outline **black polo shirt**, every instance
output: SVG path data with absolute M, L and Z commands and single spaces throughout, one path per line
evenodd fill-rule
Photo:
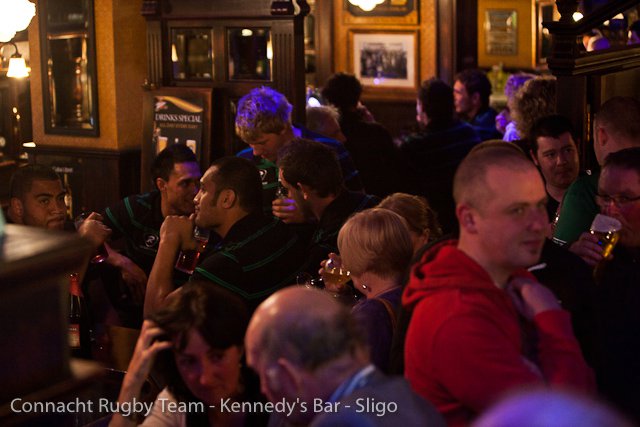
M 304 247 L 297 235 L 292 232 L 279 220 L 258 214 L 250 214 L 234 224 L 225 237 L 217 246 L 217 250 L 202 259 L 190 280 L 207 280 L 238 294 L 247 304 L 251 312 L 265 299 L 274 292 L 282 287 L 296 283 L 296 276 L 304 261 Z
M 125 245 L 124 254 L 149 275 L 156 257 L 160 239 L 160 228 L 164 220 L 161 209 L 161 193 L 157 190 L 147 193 L 129 196 L 112 206 L 107 208 L 103 214 L 104 224 L 112 229 L 110 240 L 124 239 Z M 188 281 L 189 275 L 174 269 L 174 284 L 178 285 Z
M 354 191 L 364 191 L 362 181 L 349 152 L 345 149 L 344 145 L 334 139 L 328 138 L 312 132 L 302 127 L 295 126 L 301 131 L 303 138 L 311 139 L 321 143 L 328 147 L 335 152 L 339 162 L 343 176 L 343 181 L 347 189 Z M 272 202 L 276 197 L 276 192 L 278 185 L 278 168 L 276 164 L 259 156 L 254 156 L 251 148 L 249 147 L 237 153 L 236 156 L 250 160 L 255 164 L 259 171 L 261 177 L 263 192 L 263 207 L 264 213 L 270 215 L 272 211 Z
M 308 250 L 308 255 L 305 270 L 311 274 L 315 275 L 320 267 L 320 261 L 325 260 L 330 252 L 338 252 L 337 245 L 337 238 L 340 228 L 352 214 L 370 208 L 374 207 L 381 201 L 378 197 L 357 192 L 348 191 L 344 191 L 327 206 L 320 219 L 311 240 Z

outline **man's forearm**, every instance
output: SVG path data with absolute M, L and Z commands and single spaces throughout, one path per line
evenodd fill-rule
M 145 318 L 162 307 L 167 297 L 173 290 L 173 268 L 179 248 L 177 245 L 161 241 L 158 250 L 148 281 L 144 304 L 144 316 Z

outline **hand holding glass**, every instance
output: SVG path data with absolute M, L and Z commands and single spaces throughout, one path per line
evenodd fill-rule
M 193 238 L 197 241 L 197 245 L 196 249 L 189 249 L 181 250 L 179 254 L 175 265 L 175 269 L 190 274 L 194 272 L 200 255 L 205 249 L 209 239 L 209 230 L 196 227 L 194 227 Z
M 617 219 L 602 214 L 598 214 L 591 225 L 589 233 L 598 238 L 598 243 L 602 248 L 602 255 L 604 259 L 609 258 L 619 238 L 619 233 L 622 227 L 621 223 Z

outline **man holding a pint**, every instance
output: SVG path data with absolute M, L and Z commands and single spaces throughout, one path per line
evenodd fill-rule
M 605 256 L 610 242 L 601 237 L 602 245 L 593 249 L 593 260 L 597 262 L 596 273 L 599 317 L 602 325 L 600 349 L 602 353 L 600 366 L 596 369 L 601 392 L 636 421 L 640 422 L 640 267 L 640 266 L 640 147 L 625 149 L 609 155 L 605 160 L 598 184 L 598 193 L 596 199 L 602 214 L 613 223 L 618 222 L 619 230 L 610 230 L 610 241 L 618 242 L 609 256 Z M 587 238 L 590 233 L 584 233 L 580 239 Z

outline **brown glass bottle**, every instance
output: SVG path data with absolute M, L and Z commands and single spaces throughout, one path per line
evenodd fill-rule
M 69 327 L 68 332 L 69 344 L 71 351 L 72 357 L 90 358 L 90 343 L 87 319 L 86 307 L 79 281 L 78 273 L 72 273 L 69 277 L 70 284 L 69 303 Z

